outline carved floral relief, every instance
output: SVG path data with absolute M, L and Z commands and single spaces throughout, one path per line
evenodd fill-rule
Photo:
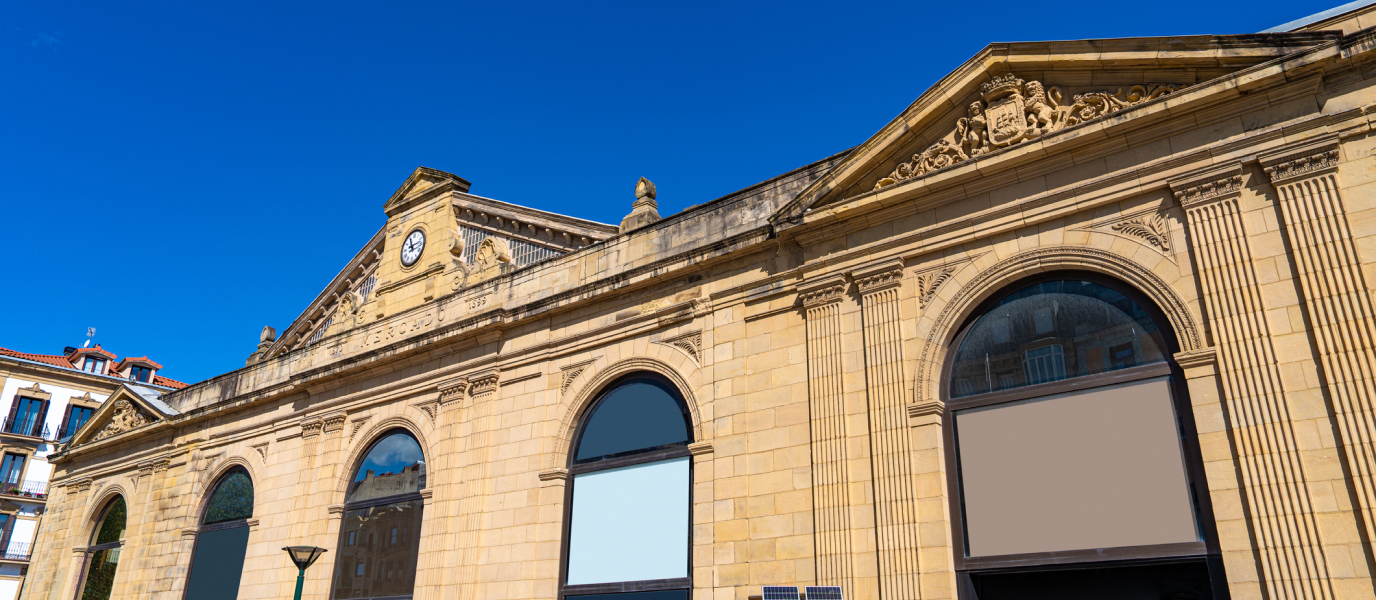
M 1030 140 L 1152 100 L 1180 89 L 1181 85 L 1161 84 L 1137 85 L 1111 93 L 1100 91 L 1074 95 L 1069 104 L 1065 103 L 1062 90 L 1054 86 L 1045 89 L 1039 81 L 1025 81 L 1010 73 L 995 77 L 980 87 L 981 99 L 973 101 L 967 108 L 967 116 L 958 120 L 952 132 L 920 153 L 913 155 L 910 161 L 900 164 L 888 175 L 876 182 L 875 190 L 942 168 Z
M 97 441 L 146 425 L 152 420 L 145 416 L 126 399 L 118 399 L 113 409 L 113 414 L 109 422 L 93 436 L 91 441 Z

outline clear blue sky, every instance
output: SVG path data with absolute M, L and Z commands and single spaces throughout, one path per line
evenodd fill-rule
M 146 354 L 165 365 L 163 374 L 193 383 L 243 365 L 264 324 L 285 328 L 384 221 L 381 205 L 418 164 L 449 171 L 472 181 L 474 194 L 615 224 L 629 210 L 638 176 L 655 181 L 662 215 L 718 197 L 862 142 L 938 79 L 990 42 L 1258 31 L 1338 5 L 1341 1 L 971 2 L 683 3 L 676 9 L 657 2 L 460 2 L 428 4 L 393 2 L 74 2 L 19 0 L 0 4 L 0 224 L 9 250 L 0 302 L 0 347 L 48 354 L 83 342 L 86 326 L 98 327 L 96 340 L 121 356 Z

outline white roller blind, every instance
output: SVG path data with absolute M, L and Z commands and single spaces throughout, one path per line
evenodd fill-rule
M 1200 541 L 1190 497 L 1168 379 L 1162 378 L 958 412 L 956 418 L 962 489 L 969 556 L 988 556 Z
M 571 585 L 678 578 L 687 576 L 688 557 L 690 458 L 684 457 L 651 463 L 578 475 L 574 479 L 567 583 Z

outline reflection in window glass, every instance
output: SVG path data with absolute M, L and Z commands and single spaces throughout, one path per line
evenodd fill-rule
M 1105 372 L 1164 361 L 1165 343 L 1161 333 L 1145 310 L 1123 295 L 1102 285 L 1081 281 L 1050 281 L 1025 287 L 1003 298 L 976 321 L 967 333 L 955 358 L 951 395 L 955 398 Z
M 116 497 L 110 505 L 100 527 L 95 535 L 91 545 L 98 545 L 117 542 L 123 537 L 127 517 L 125 501 L 121 497 Z
M 690 437 L 682 405 L 660 384 L 645 380 L 635 380 L 621 385 L 608 392 L 595 408 L 580 439 L 575 462 L 589 462 L 605 458 L 687 443 Z
M 199 533 L 187 585 L 187 598 L 199 600 L 235 600 L 238 596 L 250 530 L 247 525 Z
M 81 600 L 110 600 L 115 576 L 120 558 L 121 548 L 108 546 L 88 555 L 88 565 Z M 92 547 L 118 543 L 124 533 L 127 514 L 125 503 L 122 497 L 116 497 L 108 506 L 100 524 L 93 534 Z
M 418 556 L 418 536 L 413 536 L 405 543 L 388 543 L 392 538 L 392 532 L 404 527 L 419 530 L 422 517 L 422 501 L 415 500 L 386 505 L 346 511 L 342 524 L 346 539 L 357 539 L 360 544 L 341 546 L 333 598 L 340 599 L 410 596 L 413 592 Z
M 207 525 L 251 518 L 253 509 L 254 493 L 251 480 L 244 471 L 234 471 L 222 479 L 212 496 L 203 518 L 202 525 Z
M 372 447 L 357 471 L 346 496 L 346 503 L 421 491 L 425 486 L 425 470 L 424 457 L 418 442 L 408 434 L 399 432 L 385 436 Z

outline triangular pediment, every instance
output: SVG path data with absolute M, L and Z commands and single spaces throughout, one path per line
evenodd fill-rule
M 384 205 L 384 212 L 390 216 L 417 202 L 429 199 L 437 193 L 448 191 L 467 192 L 471 185 L 467 180 L 451 173 L 425 167 L 418 167 Z
M 1152 113 L 1169 97 L 1233 75 L 1239 71 L 1335 41 L 1341 36 L 1333 31 L 1225 36 L 1194 36 L 997 44 L 989 46 L 931 87 L 897 117 L 770 217 L 778 230 L 799 224 L 806 212 L 890 186 L 901 185 L 939 171 L 985 161 L 1037 143 L 1049 155 L 1052 146 L 1075 139 L 1094 123 L 1116 123 Z M 1221 86 L 1220 93 L 1238 93 Z
M 73 447 L 110 438 L 156 423 L 176 414 L 177 411 L 161 401 L 159 392 L 149 388 L 122 383 L 94 412 L 90 418 L 73 436 L 69 445 Z

